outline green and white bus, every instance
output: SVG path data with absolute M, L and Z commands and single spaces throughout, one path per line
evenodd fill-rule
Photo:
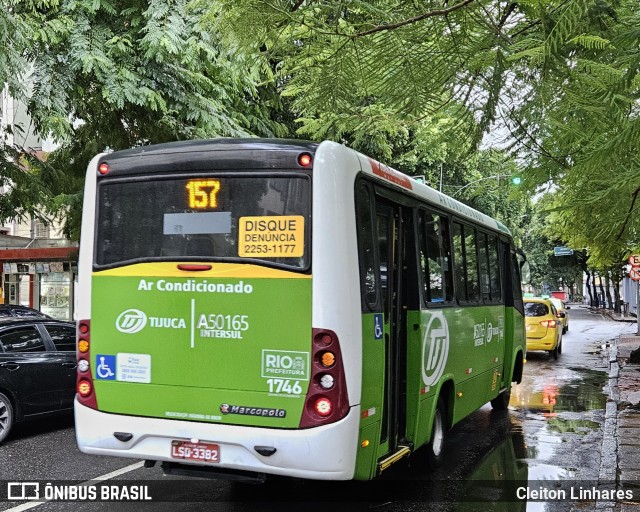
M 433 465 L 442 460 L 447 429 L 488 402 L 501 409 L 507 408 L 512 382 L 521 382 L 525 349 L 523 311 L 516 248 L 504 225 L 421 183 L 351 149 L 335 143 L 250 139 L 220 139 L 162 144 L 96 156 L 89 165 L 84 198 L 77 301 L 78 373 L 75 413 L 78 446 L 85 453 L 161 461 L 165 472 L 260 479 L 269 474 L 324 480 L 371 479 L 418 448 Z

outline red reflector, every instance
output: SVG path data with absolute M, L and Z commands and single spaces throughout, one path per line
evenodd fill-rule
M 108 164 L 103 162 L 103 163 L 100 164 L 98 168 L 99 173 L 103 175 L 107 174 L 109 172 L 109 168 Z
M 298 156 L 298 162 L 300 166 L 304 167 L 308 167 L 310 166 L 312 162 L 312 158 L 310 154 L 306 153 L 303 153 Z
M 331 344 L 333 340 L 332 340 L 331 336 L 327 333 L 322 333 L 318 335 L 316 335 L 314 339 L 317 344 L 327 346 Z
M 211 270 L 212 266 L 213 265 L 201 264 L 178 264 L 177 267 L 179 270 L 190 271 L 206 271 Z
M 330 415 L 332 411 L 332 404 L 330 400 L 326 397 L 322 397 L 317 399 L 315 403 L 315 411 L 321 416 L 325 417 Z

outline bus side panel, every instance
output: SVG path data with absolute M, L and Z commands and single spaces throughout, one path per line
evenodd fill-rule
M 360 165 L 356 152 L 336 143 L 325 141 L 319 145 L 315 156 L 313 184 L 313 217 L 312 246 L 313 284 L 312 298 L 313 310 L 313 327 L 333 330 L 338 336 L 342 353 L 350 406 L 360 405 L 362 369 L 362 331 L 361 322 L 357 320 L 361 317 L 358 249 L 355 216 L 354 184 Z M 358 434 L 354 433 L 354 446 Z
M 446 400 L 454 400 L 448 407 L 452 411 L 451 424 L 456 423 L 497 395 L 500 386 L 499 380 L 504 362 L 505 346 L 505 308 L 501 305 L 454 307 L 424 310 L 415 315 L 408 314 L 407 333 L 415 332 L 415 324 L 420 326 L 417 336 L 408 336 L 408 379 L 407 435 L 415 439 L 415 447 L 430 441 L 433 412 L 444 380 L 453 379 L 455 398 L 444 396 Z
M 505 376 L 505 385 L 509 386 L 513 380 L 514 376 L 513 373 L 519 353 L 524 360 L 526 353 L 526 337 L 524 321 L 524 317 L 515 307 L 511 307 L 507 309 L 507 320 L 512 338 L 511 342 L 513 346 L 513 350 L 509 368 L 504 372 L 509 374 Z
M 423 360 L 423 345 L 424 331 L 426 327 L 425 321 L 426 315 L 420 311 L 407 311 L 407 377 L 406 436 L 408 441 L 413 443 L 416 447 L 425 443 L 430 432 L 426 425 L 430 424 L 432 400 L 427 402 L 427 399 L 433 399 L 436 389 L 435 385 L 426 392 L 422 376 Z
M 376 337 L 375 330 L 376 314 L 362 314 L 363 349 L 362 358 L 363 369 L 362 374 L 361 417 L 360 430 L 360 444 L 356 464 L 356 479 L 369 479 L 375 476 L 375 465 L 377 449 L 381 434 L 381 421 L 384 396 L 384 381 L 383 377 L 385 370 L 385 347 L 382 332 Z M 368 440 L 368 445 L 363 448 L 361 443 Z

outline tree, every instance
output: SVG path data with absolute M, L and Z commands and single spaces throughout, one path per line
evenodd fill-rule
M 640 131 L 637 111 L 640 15 L 635 0 L 547 0 L 503 3 L 489 0 L 461 0 L 455 3 L 370 1 L 328 2 L 271 0 L 221 1 L 225 7 L 221 22 L 224 33 L 232 33 L 235 42 L 278 61 L 283 93 L 293 98 L 293 109 L 300 114 L 299 134 L 340 139 L 346 131 L 357 140 L 374 140 L 378 146 L 399 130 L 412 131 L 446 112 L 453 122 L 448 123 L 445 138 L 473 151 L 481 139 L 482 132 L 500 120 L 508 131 L 512 150 L 530 165 L 524 181 L 532 194 L 552 184 L 564 192 L 554 195 L 561 227 L 559 238 L 589 249 L 593 257 L 608 259 L 621 247 L 638 246 L 638 146 Z
M 7 39 L 18 43 L 0 51 L 0 68 L 7 77 L 14 77 L 10 83 L 12 93 L 25 101 L 38 133 L 56 140 L 63 145 L 48 161 L 38 166 L 32 161 L 31 172 L 22 172 L 14 149 L 5 147 L 0 153 L 2 177 L 14 184 L 12 194 L 0 201 L 0 218 L 14 217 L 16 209 L 33 212 L 61 211 L 69 215 L 68 233 L 78 235 L 82 182 L 88 160 L 98 152 L 173 140 L 219 136 L 286 135 L 284 124 L 271 120 L 271 113 L 277 110 L 280 101 L 272 89 L 258 86 L 264 71 L 259 65 L 221 45 L 218 35 L 206 21 L 204 6 L 182 0 L 87 1 L 59 2 L 52 0 L 15 2 L 3 0 L 5 17 L 13 23 L 5 25 Z M 37 191 L 37 201 L 32 197 L 23 197 L 25 190 Z M 26 83 L 32 94 L 26 95 Z

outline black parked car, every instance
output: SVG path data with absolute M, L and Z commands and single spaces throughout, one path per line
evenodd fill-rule
M 0 443 L 4 440 L 15 423 L 20 421 L 42 417 L 49 414 L 72 411 L 75 394 L 76 370 L 75 339 L 75 324 L 51 319 L 21 318 L 6 317 L 0 319 Z
M 0 321 L 6 317 L 31 318 L 51 318 L 50 316 L 43 313 L 41 311 L 24 306 L 20 305 L 4 304 L 0 304 Z

